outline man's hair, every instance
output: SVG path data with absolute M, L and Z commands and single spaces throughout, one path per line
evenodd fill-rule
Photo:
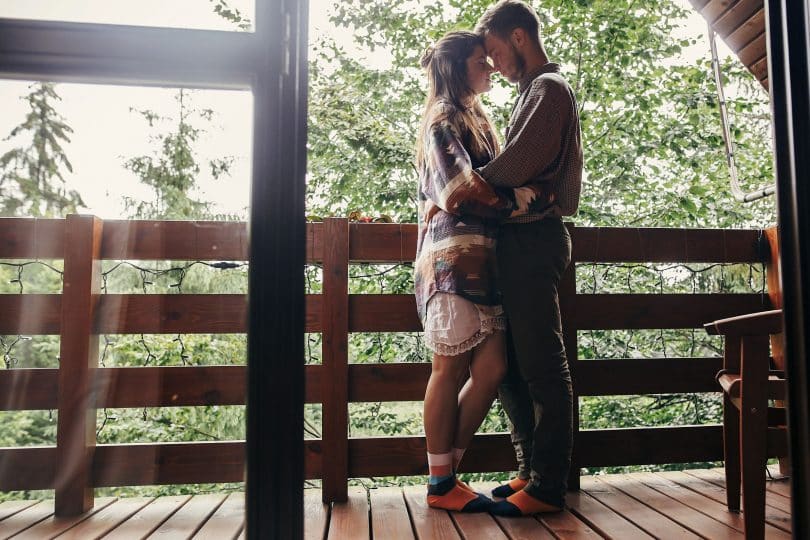
M 501 0 L 496 4 L 490 7 L 480 18 L 475 31 L 482 36 L 489 32 L 501 39 L 507 40 L 512 31 L 517 28 L 523 29 L 531 41 L 537 45 L 541 45 L 539 30 L 540 23 L 537 15 L 533 8 L 521 0 Z

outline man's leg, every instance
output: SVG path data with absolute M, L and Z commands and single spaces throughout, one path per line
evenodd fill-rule
M 526 382 L 532 402 L 532 413 L 536 422 L 533 437 L 531 465 L 531 483 L 525 490 L 529 495 L 552 506 L 561 507 L 564 501 L 572 447 L 572 396 L 571 379 L 563 342 L 557 288 L 562 274 L 570 261 L 570 238 L 561 220 L 548 219 L 536 223 L 504 226 L 498 241 L 498 260 L 505 310 L 509 319 L 512 344 L 520 373 Z
M 523 488 L 531 477 L 531 461 L 535 424 L 533 405 L 526 381 L 522 377 L 517 361 L 511 335 L 511 331 L 507 331 L 506 339 L 507 343 L 507 373 L 498 389 L 499 398 L 510 423 L 511 440 L 514 447 L 518 466 L 518 476 L 506 484 L 496 487 L 492 492 L 495 497 L 506 497 Z

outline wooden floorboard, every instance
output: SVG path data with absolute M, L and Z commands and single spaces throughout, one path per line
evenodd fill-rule
M 566 501 L 567 505 L 575 515 L 605 537 L 609 537 L 644 540 L 653 539 L 653 537 L 624 517 L 585 492 L 581 491 L 569 493 Z
M 371 509 L 371 526 L 373 538 L 412 539 L 414 535 L 407 507 L 402 489 L 395 487 L 385 487 L 369 490 Z
M 351 538 L 360 540 L 370 538 L 369 529 L 369 510 L 366 489 L 359 487 L 350 487 L 348 495 L 348 501 L 343 503 L 332 503 L 329 531 L 327 537 L 329 539 L 346 539 Z
M 152 540 L 163 539 L 189 538 L 201 528 L 208 519 L 219 507 L 225 501 L 225 495 L 204 494 L 206 495 L 196 495 L 179 509 L 168 519 L 159 526 L 148 538 Z
M 691 490 L 669 479 L 655 473 L 647 473 L 638 477 L 649 486 L 718 521 L 736 529 L 741 533 L 745 531 L 741 514 L 729 512 L 725 504 L 717 502 Z M 765 534 L 769 538 L 785 540 L 790 539 L 790 534 L 766 524 Z
M 786 497 L 782 496 L 767 490 L 768 482 L 766 482 L 766 505 L 777 509 L 787 513 L 791 513 L 790 500 Z M 688 471 L 689 474 L 708 481 L 717 485 L 725 489 L 725 479 L 722 471 L 714 470 L 702 470 Z
M 678 538 L 744 539 L 742 514 L 727 511 L 724 475 L 722 469 L 677 472 L 639 473 L 582 477 L 580 492 L 568 492 L 565 511 L 552 514 L 518 518 L 495 517 L 488 514 L 464 514 L 432 509 L 427 506 L 424 486 L 374 488 L 350 487 L 346 503 L 323 504 L 321 490 L 307 489 L 304 496 L 304 535 L 307 540 L 386 539 L 506 540 Z M 244 538 L 244 493 L 149 498 L 97 498 L 92 512 L 72 518 L 55 518 L 53 501 L 12 501 L 0 503 L 0 539 L 52 538 L 69 539 L 189 538 L 231 540 Z M 783 480 L 769 480 L 766 513 L 766 538 L 780 540 L 790 539 L 790 513 L 789 484 Z M 474 489 L 489 496 L 496 483 L 471 484 Z
M 0 504 L 0 521 L 1 521 L 12 515 L 17 513 L 39 502 L 36 500 L 23 500 L 21 501 L 7 501 Z
M 460 513 L 454 512 L 450 514 L 461 536 L 466 540 L 509 540 L 501 529 L 494 517 L 487 513 Z
M 556 536 L 559 540 L 580 539 L 593 539 L 604 538 L 568 510 L 565 510 L 558 513 L 543 515 L 538 518 L 542 524 Z
M 47 500 L 28 507 L 8 517 L 0 522 L 0 539 L 5 539 L 17 534 L 52 516 L 54 512 L 54 500 Z
M 104 540 L 126 540 L 146 537 L 192 498 L 188 495 L 161 497 L 148 504 L 119 526 L 115 528 L 106 536 Z
M 323 503 L 321 490 L 311 489 L 306 489 L 304 493 L 304 514 L 306 517 L 304 521 L 304 540 L 323 540 L 326 536 L 329 517 L 330 506 Z
M 456 540 L 461 538 L 448 512 L 429 508 L 426 502 L 426 490 L 424 486 L 410 486 L 403 489 L 416 536 L 420 540 L 434 539 L 439 540 Z
M 665 478 L 671 480 L 704 496 L 721 505 L 724 510 L 726 507 L 726 492 L 722 487 L 684 472 L 664 472 L 662 473 L 655 473 Z M 787 532 L 791 532 L 791 521 L 790 514 L 781 510 L 766 505 L 766 521 L 770 524 Z M 741 526 L 742 521 L 741 517 L 739 521 Z
M 235 538 L 241 531 L 244 525 L 245 499 L 244 493 L 231 493 L 225 500 L 208 519 L 197 532 L 194 536 L 194 540 L 229 540 Z
M 57 536 L 80 523 L 90 518 L 117 500 L 115 497 L 95 498 L 93 508 L 89 511 L 78 516 L 66 517 L 54 517 L 44 520 L 29 528 L 13 538 L 16 540 L 40 540 L 44 538 L 52 538 Z
M 89 519 L 83 521 L 59 536 L 59 540 L 84 540 L 92 538 L 100 538 L 124 522 L 154 499 L 147 497 L 119 499 L 96 513 Z
M 714 539 L 743 539 L 741 532 L 725 524 L 715 520 L 687 505 L 639 481 L 636 475 L 612 475 L 605 479 L 612 485 L 638 501 L 663 514 L 699 535 Z
M 586 477 L 581 480 L 581 486 L 584 491 L 621 515 L 652 536 L 660 538 L 677 538 L 685 540 L 699 539 L 700 537 L 685 527 L 653 509 L 639 502 L 596 476 L 594 477 Z

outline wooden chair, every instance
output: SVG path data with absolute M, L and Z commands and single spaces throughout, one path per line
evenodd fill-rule
M 770 337 L 782 331 L 782 310 L 772 310 L 714 321 L 703 325 L 709 334 L 724 336 L 724 364 L 717 377 L 724 394 L 723 421 L 725 471 L 728 509 L 732 511 L 740 511 L 740 487 L 742 482 L 744 527 L 746 538 L 764 538 L 766 464 L 767 456 L 786 456 L 786 417 L 784 407 L 768 407 L 768 400 L 785 400 L 786 384 L 783 371 L 772 370 L 769 348 Z

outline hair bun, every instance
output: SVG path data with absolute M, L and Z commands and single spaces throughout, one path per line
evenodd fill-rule
M 433 59 L 435 50 L 434 46 L 428 46 L 423 53 L 420 60 L 420 64 L 423 69 L 427 69 Z

